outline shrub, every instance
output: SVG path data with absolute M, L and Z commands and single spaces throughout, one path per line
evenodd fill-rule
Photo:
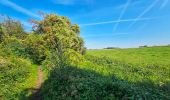
M 7 57 L 1 57 L 0 55 L 0 88 L 1 86 L 0 91 L 0 99 L 16 99 L 20 97 L 20 93 L 25 89 L 28 88 L 30 87 L 28 87 L 30 83 L 26 83 L 27 78 L 31 77 L 30 76 L 30 73 L 32 73 L 31 70 L 31 63 L 27 60 L 21 58 L 17 58 L 13 56 Z M 32 83 L 34 83 L 33 81 Z
M 31 59 L 34 63 L 39 64 L 41 64 L 42 61 L 46 59 L 46 57 L 48 50 L 45 46 L 45 42 L 42 37 L 42 36 L 37 34 L 31 33 L 33 34 L 30 34 L 24 39 L 23 44 L 25 48 L 25 52 L 26 52 L 28 56 L 27 57 Z

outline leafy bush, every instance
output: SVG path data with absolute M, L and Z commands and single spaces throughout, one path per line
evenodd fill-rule
M 25 48 L 25 52 L 26 52 L 28 56 L 27 57 L 31 59 L 34 63 L 39 64 L 41 64 L 42 61 L 46 59 L 46 57 L 48 50 L 45 46 L 45 42 L 42 37 L 42 36 L 37 34 L 31 33 L 33 34 L 29 34 L 23 41 L 23 44 Z
M 106 100 L 121 99 L 133 99 L 131 100 L 138 99 L 168 99 L 169 97 L 168 87 L 168 83 L 162 87 L 162 86 L 155 85 L 151 82 L 148 81 L 139 83 L 133 83 L 126 80 L 120 79 L 120 78 L 113 75 L 105 75 L 101 72 L 99 72 L 106 69 L 102 68 L 104 67 L 88 62 L 76 67 L 70 66 L 59 68 L 52 69 L 49 76 L 42 86 L 41 90 L 41 94 L 44 99 L 47 100 L 58 99 L 63 100 L 67 99 L 72 100 L 78 99 L 79 100 L 101 100 L 108 99 Z
M 28 55 L 25 50 L 25 47 L 21 40 L 20 40 L 15 37 L 7 37 L 9 38 L 5 38 L 4 40 L 0 45 L 1 45 L 1 49 L 6 53 L 3 54 L 12 55 L 24 57 L 27 57 Z
M 24 39 L 27 34 L 26 33 L 24 30 L 24 29 L 20 21 L 15 20 L 7 16 L 0 16 L 1 21 L 0 24 L 0 31 L 3 31 L 3 34 L 1 34 L 1 39 L 5 38 L 7 36 L 13 36 L 19 39 Z
M 71 49 L 69 49 L 64 52 L 63 63 L 65 63 L 65 65 L 77 65 L 82 62 L 84 61 L 84 57 L 82 55 L 75 51 Z
M 33 72 L 34 73 L 36 72 L 31 69 L 35 69 L 36 67 L 31 65 L 31 63 L 27 60 L 20 58 L 15 58 L 14 56 L 6 57 L 5 58 L 0 56 L 0 87 L 0 99 L 16 99 L 21 98 L 22 94 L 21 96 L 23 90 L 28 88 L 32 88 L 35 85 L 36 75 L 35 78 L 30 78 Z
M 42 35 L 47 44 L 47 46 L 50 50 L 52 49 L 57 51 L 59 56 L 61 56 L 65 51 L 65 50 L 69 49 L 73 49 L 75 51 L 80 53 L 85 52 L 82 50 L 86 50 L 84 48 L 84 42 L 82 38 L 81 38 L 79 34 L 80 30 L 78 26 L 79 25 L 72 25 L 70 21 L 67 17 L 61 16 L 59 16 L 55 14 L 49 14 L 45 15 L 44 19 L 40 21 L 33 21 L 35 25 L 34 24 L 34 29 L 35 33 L 39 34 L 43 34 Z

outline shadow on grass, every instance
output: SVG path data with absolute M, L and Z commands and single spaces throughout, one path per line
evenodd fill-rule
M 125 100 L 130 99 L 134 100 L 135 99 L 148 99 L 152 100 L 158 99 L 162 99 L 167 100 L 165 99 L 170 99 L 170 84 L 168 83 L 161 86 L 157 86 L 152 83 L 153 82 L 147 81 L 140 83 L 131 83 L 125 80 L 118 79 L 117 77 L 113 76 L 104 76 L 95 72 L 90 70 L 80 69 L 76 67 L 73 67 L 69 66 L 71 67 L 57 68 L 53 70 L 52 70 L 48 78 L 42 85 L 41 89 L 36 92 L 32 95 L 28 97 L 24 97 L 30 100 L 110 100 L 121 99 Z M 32 91 L 35 89 L 28 89 L 23 91 L 23 95 L 28 93 L 28 91 Z

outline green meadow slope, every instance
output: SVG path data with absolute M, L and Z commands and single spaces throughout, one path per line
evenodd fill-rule
M 167 82 L 170 82 L 170 47 L 168 46 L 163 46 L 161 47 L 151 47 L 147 48 L 123 49 L 102 50 L 89 50 L 87 54 L 87 58 L 95 63 L 103 64 L 104 65 L 106 64 L 107 66 L 107 61 L 103 63 L 99 60 L 98 62 L 97 58 L 103 60 L 105 59 L 111 61 L 109 62 L 113 62 L 113 66 L 114 64 L 118 65 L 114 67 L 114 66 L 110 68 L 114 73 L 114 74 L 123 79 L 125 79 L 131 82 L 141 82 L 147 80 L 154 82 L 156 84 L 163 84 Z
M 87 53 L 86 58 L 90 61 L 97 65 L 102 66 L 95 69 L 97 70 L 101 69 L 99 73 L 105 74 L 103 75 L 113 76 L 121 80 L 127 81 L 128 84 L 131 84 L 136 92 L 138 91 L 140 96 L 138 97 L 153 99 L 159 98 L 165 99 L 169 98 L 170 94 L 170 46 L 161 46 L 159 47 L 140 48 L 124 49 L 112 49 L 106 50 L 108 49 L 100 50 L 89 50 Z M 122 86 L 126 87 L 129 86 L 125 84 Z M 119 83 L 120 87 L 123 84 Z
M 160 66 L 164 65 L 167 66 L 165 65 L 170 65 L 170 46 L 161 46 L 159 47 L 154 47 L 142 48 L 138 48 L 122 49 L 111 49 L 95 50 L 90 50 L 86 53 L 89 55 L 90 55 L 98 57 L 107 57 L 115 61 L 117 61 L 127 63 L 133 64 L 148 65 L 148 64 L 151 65 L 151 64 L 156 65 L 162 65 Z
M 88 50 L 85 56 L 85 61 L 77 65 L 73 66 L 68 66 L 57 68 L 51 71 L 47 79 L 42 86 L 41 92 L 42 96 L 45 100 L 60 99 L 68 99 L 73 100 L 77 99 L 84 100 L 115 100 L 119 99 L 140 100 L 146 99 L 148 100 L 163 99 L 165 100 L 170 99 L 170 47 L 153 47 L 149 48 L 125 49 L 100 50 Z

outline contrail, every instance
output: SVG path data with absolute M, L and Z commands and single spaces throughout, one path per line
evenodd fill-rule
M 103 37 L 110 37 L 124 35 L 128 35 L 130 33 L 104 33 L 106 34 L 98 35 L 100 34 L 94 35 L 96 34 L 91 35 L 87 35 L 83 37 L 85 38 L 90 38 Z
M 135 20 L 135 21 L 128 26 L 128 28 L 132 27 L 138 20 L 139 19 L 148 12 L 156 5 L 159 0 L 155 0 L 152 4 L 145 9 Z
M 118 19 L 118 20 L 122 20 L 121 19 L 125 13 L 125 11 L 126 11 L 128 7 L 131 2 L 131 0 L 128 0 L 123 9 Z M 115 31 L 119 25 L 119 23 L 116 23 L 114 26 L 113 31 Z
M 0 4 L 2 4 L 6 6 L 10 7 L 17 11 L 32 17 L 39 18 L 41 18 L 36 14 L 35 14 L 28 10 L 12 2 L 8 0 L 0 0 Z
M 161 6 L 160 9 L 161 9 L 165 7 L 169 1 L 170 0 L 164 0 L 164 1 Z
M 80 24 L 80 26 L 91 26 L 105 24 L 110 24 L 114 23 L 127 22 L 132 22 L 130 21 L 134 22 L 132 21 L 137 21 L 150 20 L 155 18 L 141 18 L 139 19 L 126 19 L 122 20 L 108 21 L 102 22 L 92 23 L 84 24 Z

